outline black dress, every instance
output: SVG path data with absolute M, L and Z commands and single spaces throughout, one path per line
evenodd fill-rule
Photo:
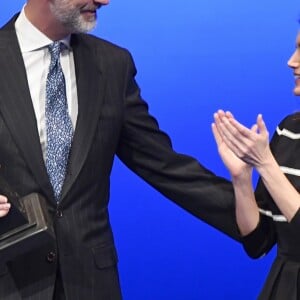
M 260 179 L 256 191 L 256 197 L 260 211 L 260 221 L 256 229 L 243 239 L 243 245 L 248 255 L 255 258 L 266 254 L 277 242 L 277 255 L 258 299 L 263 300 L 293 300 L 300 299 L 300 209 L 289 224 L 286 219 L 279 210 Z M 294 114 L 285 118 L 278 126 L 271 142 L 271 149 L 276 159 L 282 170 L 290 181 L 299 192 L 300 190 L 300 114 Z

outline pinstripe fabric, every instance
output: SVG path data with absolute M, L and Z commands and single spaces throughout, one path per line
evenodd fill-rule
M 225 180 L 214 175 L 192 158 L 173 151 L 169 137 L 159 129 L 156 121 L 148 112 L 148 107 L 141 97 L 139 88 L 134 79 L 136 72 L 131 56 L 127 51 L 100 39 L 87 35 L 73 35 L 71 41 L 74 55 L 78 95 L 78 105 L 79 111 L 66 176 L 58 206 L 55 205 L 54 197 L 43 160 L 33 109 L 26 81 L 26 75 L 12 21 L 0 31 L 0 139 L 6 143 L 0 143 L 0 163 L 8 181 L 21 196 L 34 192 L 42 193 L 46 199 L 56 235 L 56 241 L 51 245 L 44 245 L 34 253 L 27 254 L 10 263 L 7 272 L 0 276 L 0 298 L 8 299 L 12 295 L 22 295 L 22 299 L 41 300 L 52 300 L 57 265 L 59 265 L 67 300 L 120 300 L 121 295 L 117 265 L 118 260 L 109 219 L 108 206 L 111 168 L 116 154 L 131 169 L 151 185 L 178 205 L 194 215 L 238 240 L 239 234 L 235 222 L 233 192 L 232 186 Z

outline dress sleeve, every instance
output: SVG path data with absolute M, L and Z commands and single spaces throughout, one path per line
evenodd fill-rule
M 290 223 L 293 227 L 297 227 L 300 228 L 300 207 L 298 210 L 290 222 Z
M 243 247 L 248 255 L 252 258 L 258 258 L 266 254 L 273 246 L 275 242 L 274 231 L 272 227 L 272 223 L 267 217 L 260 214 L 260 219 L 258 224 L 256 228 L 250 233 L 242 238 Z

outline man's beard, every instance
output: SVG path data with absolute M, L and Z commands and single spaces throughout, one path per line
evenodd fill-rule
M 58 21 L 62 23 L 70 33 L 83 33 L 88 32 L 93 29 L 96 25 L 97 21 L 95 16 L 89 20 L 85 20 L 81 13 L 81 8 L 70 5 L 70 0 L 53 0 L 53 2 L 50 2 L 50 8 L 54 16 L 56 17 Z M 84 10 L 89 9 L 88 7 L 83 7 Z M 90 9 L 96 9 L 94 7 Z

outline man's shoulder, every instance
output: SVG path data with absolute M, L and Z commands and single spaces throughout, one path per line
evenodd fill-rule
M 72 36 L 71 43 L 85 45 L 89 47 L 91 47 L 96 50 L 98 49 L 105 52 L 113 54 L 113 53 L 124 54 L 128 54 L 129 52 L 127 49 L 110 41 L 101 38 L 91 34 L 73 34 Z
M 17 13 L 11 17 L 6 23 L 0 26 L 0 31 L 10 31 L 15 29 L 14 25 L 19 15 L 19 13 Z

